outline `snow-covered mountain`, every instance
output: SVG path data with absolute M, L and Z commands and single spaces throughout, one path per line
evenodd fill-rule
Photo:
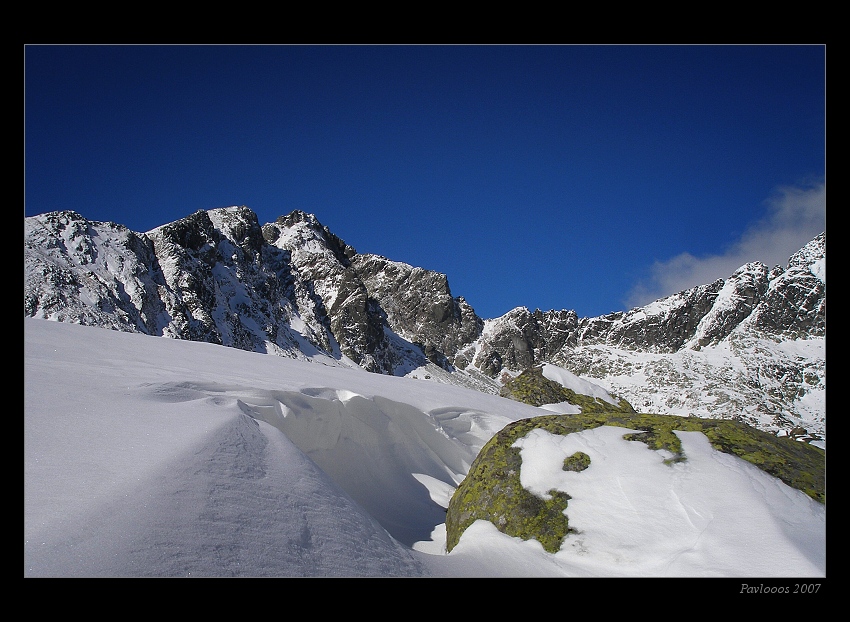
M 729 277 L 679 293 L 640 308 L 593 318 L 579 318 L 573 310 L 531 311 L 521 306 L 499 318 L 481 319 L 462 296 L 453 296 L 445 275 L 373 255 L 360 254 L 311 215 L 296 211 L 263 226 L 246 206 L 202 211 L 142 234 L 117 224 L 89 221 L 75 212 L 55 212 L 25 219 L 25 316 L 216 344 L 391 375 L 426 379 L 497 395 L 504 381 L 533 366 L 550 362 L 624 399 L 640 411 L 737 419 L 778 434 L 790 434 L 825 446 L 825 234 L 821 234 L 789 259 L 787 267 L 746 264 Z

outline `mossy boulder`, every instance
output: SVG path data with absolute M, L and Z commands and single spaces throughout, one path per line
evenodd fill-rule
M 613 411 L 627 413 L 635 413 L 634 409 L 626 400 L 619 398 L 619 405 L 614 405 L 599 398 L 578 393 L 543 375 L 542 367 L 533 367 L 523 371 L 517 377 L 506 380 L 500 392 L 501 396 L 538 407 L 547 404 L 555 404 L 566 402 L 580 407 L 583 414 Z
M 565 536 L 571 532 L 567 509 L 570 496 L 567 492 L 551 490 L 551 499 L 545 500 L 522 487 L 520 480 L 521 456 L 514 443 L 538 427 L 556 435 L 566 435 L 607 424 L 637 430 L 623 438 L 646 443 L 652 449 L 662 449 L 669 453 L 668 463 L 687 460 L 675 430 L 703 432 L 716 450 L 738 456 L 820 502 L 825 504 L 825 451 L 815 446 L 760 431 L 741 422 L 666 415 L 609 412 L 568 415 L 548 415 L 517 421 L 506 426 L 484 445 L 450 501 L 446 514 L 447 551 L 454 549 L 467 526 L 480 519 L 490 521 L 502 532 L 514 537 L 538 540 L 548 552 L 558 552 Z M 581 471 L 590 465 L 590 457 L 580 451 L 564 460 L 564 470 Z

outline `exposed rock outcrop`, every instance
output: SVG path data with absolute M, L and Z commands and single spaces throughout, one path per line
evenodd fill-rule
M 547 499 L 532 493 L 521 484 L 522 456 L 516 442 L 538 428 L 559 437 L 608 424 L 637 431 L 623 436 L 626 440 L 645 443 L 652 449 L 661 452 L 667 464 L 688 461 L 675 430 L 703 432 L 716 450 L 740 457 L 822 503 L 826 502 L 825 481 L 825 452 L 819 448 L 772 435 L 737 422 L 683 417 L 608 412 L 595 414 L 551 415 L 525 419 L 509 424 L 490 439 L 481 450 L 471 466 L 468 474 L 455 491 L 448 506 L 446 517 L 447 550 L 451 551 L 458 543 L 465 529 L 477 520 L 489 521 L 503 533 L 526 540 L 535 539 L 550 553 L 557 552 L 575 530 L 570 524 L 570 490 L 550 490 Z M 581 451 L 564 459 L 563 470 L 580 473 L 593 465 L 593 458 Z

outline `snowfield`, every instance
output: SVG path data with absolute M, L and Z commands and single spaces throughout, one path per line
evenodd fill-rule
M 433 381 L 384 376 L 348 368 L 216 346 L 25 317 L 24 404 L 24 577 L 826 577 L 826 508 L 742 460 L 714 451 L 701 433 L 681 433 L 688 461 L 667 467 L 660 452 L 622 440 L 623 429 L 607 427 L 562 437 L 534 433 L 522 440 L 523 485 L 544 496 L 554 487 L 572 495 L 567 512 L 579 534 L 568 536 L 558 554 L 547 554 L 537 541 L 523 541 L 501 534 L 489 521 L 473 523 L 450 554 L 445 553 L 445 506 L 482 446 L 507 423 L 552 411 Z M 564 456 L 579 450 L 591 455 L 591 467 L 579 474 L 558 469 Z M 565 371 L 547 367 L 547 377 L 586 383 Z

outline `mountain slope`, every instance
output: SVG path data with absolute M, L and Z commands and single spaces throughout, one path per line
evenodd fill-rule
M 463 298 L 454 296 L 444 275 L 373 255 L 362 255 L 308 214 L 296 211 L 261 227 L 253 211 L 237 206 L 201 211 L 145 233 L 135 233 L 115 223 L 92 222 L 73 212 L 57 212 L 24 219 L 24 317 L 42 318 L 216 344 L 386 374 L 416 377 L 497 394 L 505 381 L 534 366 L 551 362 L 629 401 L 638 411 L 738 419 L 768 431 L 825 442 L 825 234 L 821 234 L 789 259 L 787 268 L 748 263 L 729 277 L 664 298 L 644 307 L 593 318 L 579 318 L 572 310 L 533 311 L 519 307 L 499 318 L 482 320 Z

